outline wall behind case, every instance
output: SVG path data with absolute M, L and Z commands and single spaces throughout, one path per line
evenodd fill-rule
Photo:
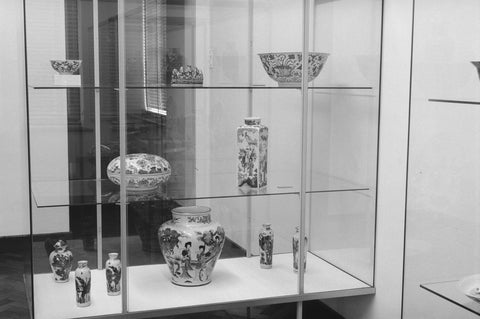
M 478 101 L 480 97 L 480 82 L 475 68 L 469 61 L 478 61 L 480 57 L 480 41 L 477 35 L 480 30 L 480 3 L 472 0 L 446 1 L 416 0 L 415 5 L 410 130 L 410 146 L 407 201 L 404 300 L 404 319 L 417 318 L 435 319 L 460 318 L 479 318 L 463 309 L 421 288 L 419 284 L 456 280 L 480 272 L 480 219 L 479 215 L 480 199 L 479 193 L 480 187 L 480 146 L 478 142 L 480 138 L 480 108 L 476 105 L 432 102 L 428 99 L 444 99 L 466 101 Z
M 0 237 L 7 236 L 25 235 L 29 232 L 28 171 L 28 165 L 25 96 L 25 75 L 23 23 L 23 6 L 21 1 L 13 0 L 0 1 L 0 19 L 2 23 L 0 30 L 0 37 L 2 41 L 2 50 L 0 50 L 0 132 L 2 137 L 0 141 L 0 147 L 2 154 L 0 161 L 2 167 L 9 167 L 2 174 L 2 178 L 0 182 L 0 200 L 4 207 L 0 212 Z

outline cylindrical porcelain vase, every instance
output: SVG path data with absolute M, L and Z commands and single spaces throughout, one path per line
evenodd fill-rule
M 107 288 L 107 294 L 111 296 L 115 296 L 121 294 L 121 262 L 118 258 L 118 253 L 108 253 L 109 258 L 105 264 L 105 268 Z
M 168 221 L 160 226 L 158 233 L 161 248 L 163 255 L 170 270 L 172 283 L 182 286 L 198 286 L 207 284 L 211 282 L 211 274 L 216 262 L 220 255 L 225 241 L 225 232 L 221 225 L 217 222 L 211 221 L 210 208 L 199 206 L 190 206 L 188 207 L 180 207 L 172 209 L 172 220 Z
M 262 229 L 259 234 L 259 238 L 260 260 L 260 267 L 267 269 L 272 268 L 273 249 L 274 233 L 271 227 L 271 224 L 267 223 L 262 225 Z
M 61 283 L 69 281 L 69 275 L 72 268 L 73 256 L 72 252 L 68 248 L 66 241 L 60 240 L 55 243 L 54 248 L 55 250 L 50 253 L 49 258 L 50 265 L 52 270 L 55 282 Z
M 248 117 L 244 119 L 245 124 L 237 128 L 238 164 L 237 162 L 238 172 L 238 186 L 241 187 L 246 185 L 252 188 L 261 188 L 267 186 L 267 170 L 268 128 L 261 124 L 261 119 L 258 117 Z
M 295 272 L 297 272 L 299 268 L 299 261 L 300 257 L 299 255 L 300 243 L 300 239 L 299 226 L 296 226 L 296 231 L 292 238 L 293 252 L 293 268 Z M 305 235 L 304 254 L 304 272 L 306 269 L 307 246 L 308 241 L 306 236 Z
M 88 266 L 88 262 L 85 260 L 81 260 L 83 261 L 78 261 L 78 266 L 75 272 L 75 278 L 76 298 L 76 302 L 78 307 L 85 307 L 90 306 L 91 302 L 90 290 L 91 288 L 91 272 Z

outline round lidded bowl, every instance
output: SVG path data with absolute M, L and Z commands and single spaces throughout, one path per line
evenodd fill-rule
M 160 156 L 152 154 L 140 153 L 134 153 L 125 155 L 125 179 L 127 191 L 149 191 L 154 190 L 161 184 L 166 182 L 169 178 L 171 174 L 171 168 L 169 162 Z M 107 176 L 115 184 L 120 185 L 120 157 L 116 157 L 107 165 Z
M 82 60 L 50 60 L 51 65 L 53 69 L 62 75 L 71 75 L 76 73 L 79 69 L 81 65 Z
M 268 75 L 274 80 L 277 81 L 279 86 L 300 86 L 302 78 L 302 52 L 280 52 L 278 53 L 260 53 L 259 56 L 263 66 Z M 329 55 L 328 53 L 310 52 L 308 58 L 308 80 L 309 82 L 313 80 L 318 76 L 324 65 Z

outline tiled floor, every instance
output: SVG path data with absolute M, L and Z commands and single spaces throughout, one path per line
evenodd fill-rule
M 24 274 L 25 265 L 28 260 L 30 255 L 28 241 L 26 238 L 0 238 L 0 319 L 26 319 L 31 318 L 25 293 Z M 162 319 L 290 319 L 295 318 L 296 310 L 296 306 L 293 302 L 289 304 L 281 304 L 259 307 L 223 310 L 219 311 L 176 316 L 162 317 Z M 304 319 L 341 319 L 344 318 L 334 312 L 319 301 L 304 302 Z

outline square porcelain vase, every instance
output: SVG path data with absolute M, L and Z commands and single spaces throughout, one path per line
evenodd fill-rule
M 267 186 L 267 164 L 268 132 L 268 128 L 260 123 L 262 121 L 257 117 L 249 117 L 245 119 L 245 124 L 237 128 L 238 162 L 238 187 L 248 187 L 258 189 Z

